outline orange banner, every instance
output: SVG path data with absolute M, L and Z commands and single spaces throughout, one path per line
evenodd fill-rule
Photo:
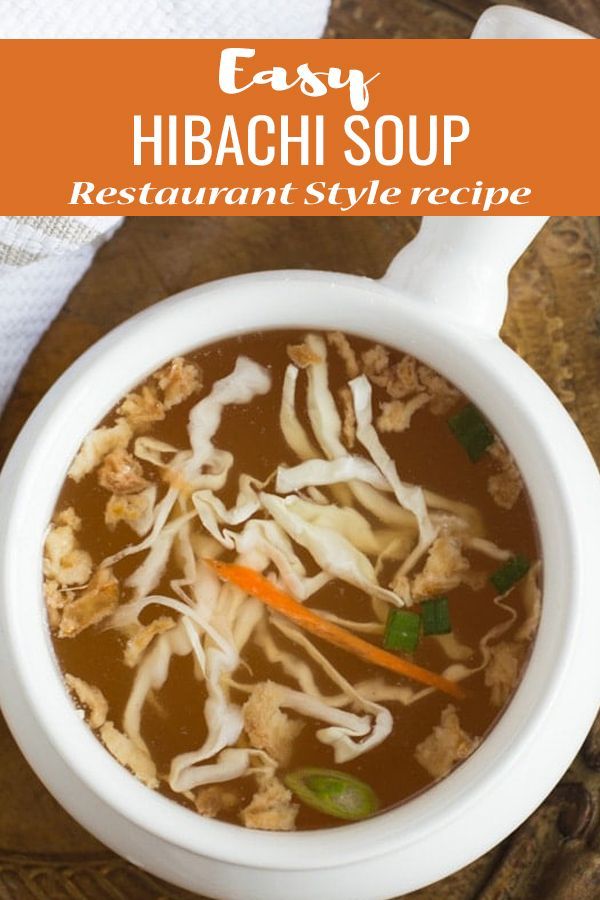
M 600 73 L 599 41 L 554 40 L 520 41 L 454 40 L 289 40 L 285 41 L 37 40 L 2 41 L 3 137 L 0 147 L 0 214 L 143 215 L 365 215 L 598 214 L 600 210 L 600 134 L 592 96 Z

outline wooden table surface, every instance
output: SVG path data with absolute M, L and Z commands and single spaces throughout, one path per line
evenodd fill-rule
M 157 217 L 130 219 L 104 248 L 28 362 L 0 423 L 0 453 L 3 457 L 30 411 L 62 371 L 95 340 L 130 315 L 175 292 L 218 277 L 271 268 L 320 268 L 380 277 L 393 255 L 415 232 L 419 220 L 411 218 L 259 218 Z M 600 219 L 555 216 L 511 275 L 511 299 L 503 336 L 552 387 L 580 427 L 598 460 L 600 449 Z M 119 898 L 126 900 L 191 897 L 140 872 L 106 850 L 78 826 L 53 800 L 29 769 L 3 723 L 0 727 L 0 899 Z M 530 820 L 500 847 L 460 873 L 414 895 L 423 900 L 591 900 L 600 897 L 600 834 L 597 809 L 600 796 L 600 725 L 561 784 Z M 354 37 L 465 37 L 486 3 L 473 0 L 334 0 L 327 36 Z M 596 0 L 533 0 L 528 6 L 600 35 L 600 3 Z

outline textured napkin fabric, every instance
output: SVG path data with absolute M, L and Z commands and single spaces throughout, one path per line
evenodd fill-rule
M 0 0 L 0 38 L 249 38 L 316 38 L 323 34 L 330 0 L 222 0 Z
M 27 357 L 64 302 L 70 291 L 87 269 L 98 246 L 112 234 L 121 221 L 120 217 L 0 217 L 0 411 L 3 406 Z
M 220 38 L 224 39 L 295 38 L 318 38 L 324 31 L 330 0 L 162 0 L 0 0 L 0 38 Z M 1 410 L 27 357 L 64 302 L 70 291 L 87 269 L 98 246 L 114 233 L 122 220 L 117 217 L 4 217 L 0 216 L 0 406 Z

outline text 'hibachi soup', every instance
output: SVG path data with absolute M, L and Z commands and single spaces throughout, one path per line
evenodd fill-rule
M 526 662 L 540 615 L 540 559 L 533 516 L 515 463 L 478 410 L 441 376 L 408 355 L 339 333 L 274 331 L 228 339 L 171 361 L 128 395 L 84 441 L 69 470 L 45 541 L 44 591 L 56 653 L 74 702 L 106 749 L 145 784 L 199 813 L 253 828 L 276 830 L 311 829 L 363 818 L 407 800 L 441 778 L 474 751 L 507 704 Z

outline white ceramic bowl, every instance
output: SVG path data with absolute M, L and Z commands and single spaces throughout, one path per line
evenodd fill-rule
M 597 469 L 577 429 L 556 398 L 526 364 L 500 341 L 497 330 L 505 308 L 507 270 L 545 220 L 522 217 L 514 219 L 425 219 L 420 235 L 401 253 L 382 282 L 332 273 L 288 271 L 236 277 L 196 288 L 154 306 L 107 335 L 72 366 L 38 406 L 15 445 L 0 478 L 0 701 L 11 730 L 35 771 L 64 807 L 101 841 L 141 867 L 183 887 L 224 900 L 335 900 L 382 900 L 425 885 L 466 864 L 501 840 L 531 813 L 562 775 L 584 738 L 598 707 L 600 676 L 597 542 L 600 531 L 600 482 Z M 544 602 L 539 632 L 526 673 L 505 714 L 477 751 L 444 781 L 409 803 L 367 821 L 327 831 L 281 834 L 256 832 L 200 817 L 146 788 L 114 761 L 82 722 L 64 688 L 49 637 L 41 589 L 41 561 L 44 533 L 69 463 L 84 436 L 126 391 L 171 357 L 238 332 L 292 326 L 345 330 L 407 350 L 445 374 L 479 405 L 509 445 L 524 476 L 539 525 L 544 561 Z

